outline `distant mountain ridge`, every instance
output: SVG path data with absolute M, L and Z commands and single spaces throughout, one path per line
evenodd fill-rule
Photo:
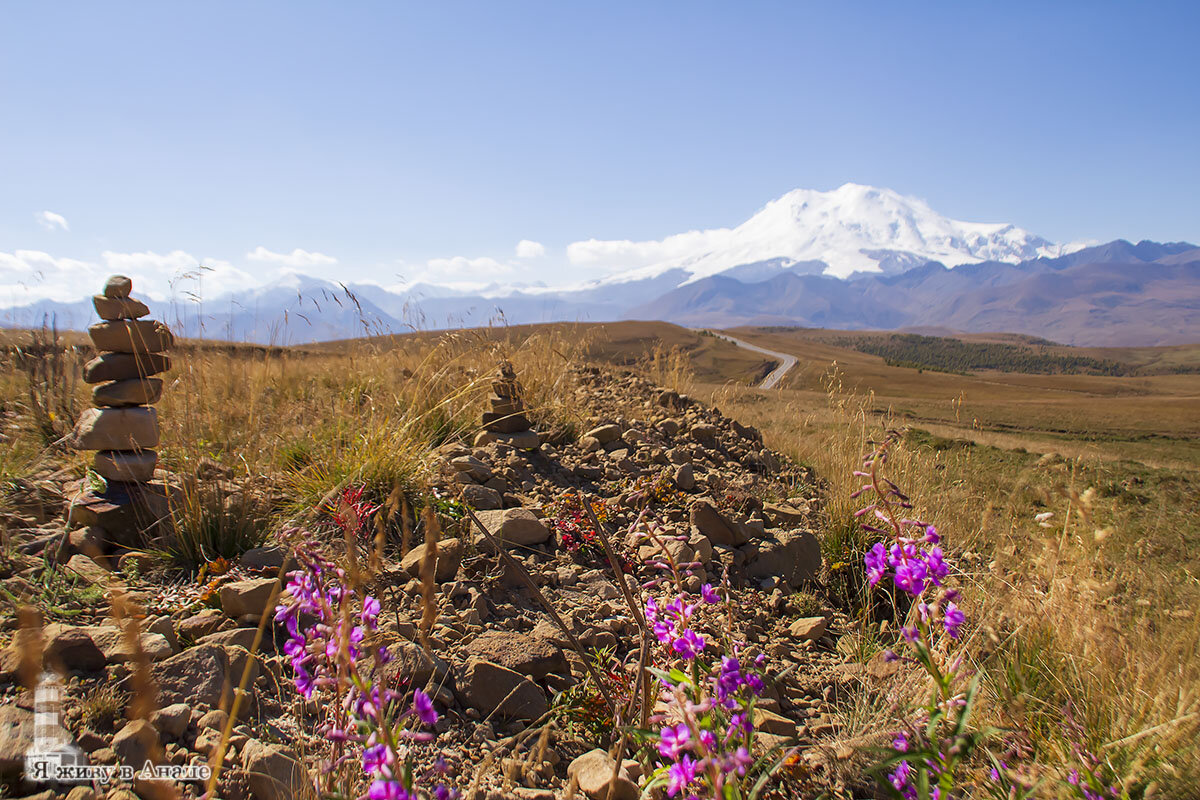
M 1010 331 L 1077 345 L 1161 345 L 1200 342 L 1200 248 L 1188 243 L 1129 242 L 1118 240 L 1068 254 L 1013 263 L 989 261 L 949 268 L 933 260 L 897 274 L 869 274 L 846 280 L 825 275 L 749 265 L 695 280 L 679 269 L 625 284 L 493 297 L 475 295 L 423 296 L 418 292 L 393 293 L 375 285 L 343 285 L 298 275 L 284 285 L 270 285 L 204 302 L 150 303 L 152 312 L 185 336 L 279 344 L 295 344 L 422 329 L 470 327 L 499 322 L 514 324 L 560 321 L 610 321 L 620 319 L 655 319 L 697 327 L 770 325 L 883 330 L 934 328 L 969 332 Z M 60 328 L 83 329 L 96 319 L 89 299 L 71 303 L 44 302 L 0 313 L 6 327 L 29 327 L 53 316 Z
M 860 329 L 947 328 L 969 332 L 1004 331 L 1045 337 L 1068 344 L 1172 344 L 1200 342 L 1200 249 L 1187 242 L 1115 241 L 1091 246 L 1055 244 L 1013 225 L 960 222 L 935 213 L 924 201 L 879 188 L 848 183 L 830 192 L 794 190 L 771 202 L 738 227 L 680 233 L 655 242 L 585 240 L 567 248 L 573 263 L 608 266 L 609 277 L 569 286 L 491 286 L 470 290 L 424 283 L 390 290 L 373 284 L 344 284 L 294 273 L 269 284 L 197 302 L 149 303 L 154 314 L 185 336 L 280 344 L 295 344 L 417 329 L 470 327 L 499 322 L 519 323 L 653 319 L 704 327 L 762 324 Z M 46 301 L 0 311 L 0 326 L 28 328 L 52 316 L 62 328 L 84 328 L 95 319 L 89 298 L 67 303 Z

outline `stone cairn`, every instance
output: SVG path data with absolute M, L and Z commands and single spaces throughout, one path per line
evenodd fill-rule
M 525 409 L 522 398 L 522 389 L 510 362 L 501 362 L 497 376 L 492 383 L 493 394 L 488 398 L 491 410 L 482 414 L 483 430 L 476 436 L 475 445 L 482 446 L 491 442 L 502 442 L 521 449 L 535 449 L 540 446 L 540 437 L 524 414 Z
M 73 527 L 94 526 L 103 529 L 106 542 L 131 546 L 168 513 L 165 486 L 151 483 L 157 463 L 159 432 L 156 409 L 151 406 L 160 399 L 164 382 L 152 376 L 169 370 L 172 362 L 164 353 L 174 345 L 174 336 L 160 321 L 141 319 L 149 314 L 148 306 L 130 296 L 132 281 L 126 276 L 110 276 L 101 293 L 93 297 L 95 309 L 103 321 L 89 326 L 89 334 L 99 355 L 83 367 L 83 380 L 93 386 L 93 401 L 97 407 L 86 410 L 79 419 L 69 441 L 76 450 L 96 450 L 91 468 L 107 481 L 107 489 L 102 492 L 85 485 L 72 502 L 68 521 Z

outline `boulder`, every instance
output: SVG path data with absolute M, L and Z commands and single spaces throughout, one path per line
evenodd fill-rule
M 249 740 L 242 749 L 242 765 L 250 790 L 251 797 L 255 800 L 291 800 L 316 797 L 308 773 L 301 761 L 293 750 L 278 744 L 266 744 L 256 740 Z
M 465 651 L 468 656 L 493 663 L 539 681 L 550 673 L 566 674 L 569 670 L 568 663 L 561 649 L 550 640 L 512 631 L 490 630 L 483 633 L 467 645 Z
M 85 488 L 73 499 L 68 511 L 68 528 L 91 527 L 104 531 L 104 542 L 127 547 L 139 547 L 144 545 L 143 533 L 150 529 L 170 513 L 170 505 L 166 487 L 159 484 L 147 484 L 112 482 L 101 494 Z
M 191 719 L 191 707 L 186 703 L 175 703 L 152 712 L 149 718 L 150 722 L 159 733 L 166 739 L 179 739 L 186 731 Z
M 278 570 L 288 562 L 289 571 L 297 566 L 295 562 L 284 548 L 276 545 L 271 545 L 248 549 L 242 554 L 239 560 L 242 566 L 254 570 Z
M 450 463 L 453 468 L 458 471 L 467 473 L 473 479 L 482 483 L 489 479 L 492 475 L 492 469 L 486 463 L 472 455 L 463 455 L 451 459 Z
M 186 703 L 193 707 L 203 708 L 220 706 L 223 697 L 231 697 L 241 677 L 240 667 L 244 667 L 245 662 L 239 663 L 231 658 L 221 645 L 198 645 L 151 666 L 151 672 L 159 691 L 158 700 L 160 707 L 176 703 Z
M 402 641 L 387 647 L 390 659 L 383 667 L 389 685 L 394 686 L 400 683 L 416 688 L 425 687 L 433 678 L 438 683 L 442 683 L 449 676 L 450 668 L 446 662 L 436 655 L 432 656 L 414 642 Z
M 134 378 L 99 384 L 93 388 L 93 402 L 99 406 L 119 407 L 154 404 L 160 399 L 163 385 L 162 380 L 157 378 Z
M 490 510 L 503 508 L 503 500 L 501 494 L 494 489 L 476 484 L 469 484 L 462 487 L 460 491 L 460 500 L 476 510 Z
M 139 633 L 137 645 L 118 627 L 111 625 L 99 625 L 84 629 L 103 654 L 108 663 L 125 663 L 139 660 L 138 647 L 148 661 L 157 662 L 169 658 L 175 652 L 169 641 L 162 635 L 143 631 Z
M 226 615 L 235 619 L 248 615 L 260 616 L 274 611 L 273 595 L 278 582 L 275 578 L 254 578 L 225 584 L 220 587 L 219 594 L 222 609 Z
M 71 446 L 80 450 L 143 450 L 157 447 L 159 435 L 156 409 L 147 407 L 128 407 L 124 408 L 88 408 L 80 415 L 70 439 Z
M 747 576 L 754 579 L 776 577 L 795 587 L 817 579 L 822 565 L 822 556 L 819 542 L 813 534 L 805 531 L 779 532 L 775 537 L 757 541 L 753 554 L 748 553 L 746 572 Z
M 790 624 L 788 629 L 791 636 L 801 641 L 814 641 L 822 637 L 827 630 L 829 622 L 828 618 L 822 616 L 797 619 Z
M 640 793 L 637 784 L 633 782 L 623 768 L 618 768 L 616 763 L 606 750 L 596 748 L 574 759 L 567 768 L 568 779 L 574 779 L 579 790 L 592 800 L 638 800 Z
M 512 508 L 499 510 L 481 511 L 476 515 L 491 534 L 505 543 L 526 546 L 544 543 L 551 538 L 551 530 L 529 510 L 521 508 Z
M 436 549 L 434 579 L 440 583 L 452 580 L 457 574 L 461 563 L 463 547 L 461 541 L 456 538 L 449 538 L 437 542 Z M 400 566 L 409 576 L 416 578 L 420 576 L 420 566 L 424 559 L 425 545 L 416 545 L 402 560 Z
M 724 517 L 710 502 L 702 500 L 693 504 L 690 511 L 690 521 L 700 534 L 708 538 L 713 545 L 736 546 L 746 544 L 749 540 L 743 528 Z
M 698 442 L 705 444 L 710 444 L 716 441 L 718 433 L 718 428 L 714 425 L 706 423 L 700 423 L 692 426 L 689 431 L 691 437 Z
M 153 320 L 116 320 L 96 323 L 88 327 L 88 332 L 97 351 L 104 352 L 137 353 L 159 353 L 170 349 L 174 344 L 174 338 L 169 329 L 160 322 Z
M 537 450 L 541 444 L 541 439 L 538 433 L 532 430 L 526 430 L 518 433 L 504 433 L 488 431 L 482 433 L 488 437 L 490 441 L 505 444 L 516 449 L 525 450 Z
M 257 634 L 257 629 L 243 627 L 219 631 L 203 636 L 198 640 L 197 644 L 216 644 L 228 647 L 236 647 L 248 650 L 252 648 Z
M 0 776 L 11 778 L 19 777 L 23 771 L 25 754 L 34 744 L 35 715 L 33 711 L 21 707 L 10 701 L 0 706 Z
M 206 609 L 179 621 L 178 626 L 179 635 L 195 640 L 219 630 L 226 624 L 231 624 L 226 616 L 215 609 Z
M 137 719 L 126 724 L 113 738 L 111 747 L 122 764 L 141 766 L 147 761 L 158 763 L 162 761 L 158 733 L 150 723 L 143 719 Z
M 69 559 L 66 565 L 67 571 L 81 578 L 89 583 L 104 584 L 109 580 L 109 572 L 89 556 L 81 554 L 76 554 Z
M 112 275 L 107 278 L 102 293 L 105 298 L 118 299 L 128 298 L 132 290 L 132 280 L 128 277 L 121 275 Z
M 85 382 L 91 384 L 140 378 L 168 371 L 171 367 L 171 359 L 165 355 L 146 353 L 139 354 L 117 353 L 104 353 L 91 360 L 83 367 L 82 376 Z
M 696 483 L 692 464 L 688 463 L 684 463 L 677 467 L 674 474 L 674 482 L 678 489 L 685 492 L 690 492 L 695 489 Z
M 93 470 L 106 479 L 119 482 L 147 482 L 152 479 L 157 463 L 157 453 L 153 450 L 132 451 L 112 450 L 101 450 L 96 452 L 93 458 Z
M 43 628 L 44 651 L 43 656 L 45 665 L 69 671 L 92 672 L 102 670 L 107 662 L 105 655 L 83 628 L 56 624 L 50 624 Z
M 796 737 L 796 723 L 776 713 L 756 707 L 753 712 L 753 721 L 755 729 L 771 735 L 792 738 Z
M 766 520 L 775 527 L 786 528 L 803 524 L 805 520 L 805 513 L 789 505 L 769 503 L 764 503 L 763 510 Z
M 519 673 L 496 664 L 475 658 L 469 658 L 458 680 L 458 693 L 466 706 L 474 708 L 486 717 L 493 714 L 505 718 L 533 720 L 540 717 L 548 711 L 549 707 L 545 694 L 535 683 Z
M 523 414 L 484 412 L 482 416 L 483 427 L 488 431 L 509 434 L 519 433 L 530 429 L 531 423 Z
M 622 431 L 619 425 L 613 424 L 605 424 L 592 429 L 585 434 L 597 440 L 602 446 L 616 441 L 621 438 Z
M 129 298 L 110 298 L 103 295 L 94 295 L 93 300 L 94 308 L 102 320 L 110 321 L 140 318 L 149 314 L 149 309 L 143 302 Z

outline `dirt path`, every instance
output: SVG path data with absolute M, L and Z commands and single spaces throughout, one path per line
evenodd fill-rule
M 770 389 L 775 387 L 778 383 L 797 362 L 797 358 L 792 355 L 767 349 L 724 334 L 718 333 L 714 335 L 745 349 L 772 357 L 779 360 L 780 364 L 770 373 L 764 379 L 758 386 L 762 389 Z

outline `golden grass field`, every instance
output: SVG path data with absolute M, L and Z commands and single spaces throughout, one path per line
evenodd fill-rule
M 499 357 L 518 365 L 534 418 L 542 429 L 578 430 L 566 367 L 588 360 L 638 369 L 762 430 L 769 445 L 815 467 L 824 484 L 822 539 L 829 572 L 824 599 L 853 608 L 863 542 L 852 517 L 852 471 L 869 442 L 891 426 L 908 429 L 892 464 L 896 480 L 913 496 L 920 516 L 937 524 L 950 542 L 971 621 L 966 651 L 985 688 L 984 719 L 1005 731 L 1000 738 L 1052 786 L 1078 761 L 1077 745 L 1095 753 L 1126 797 L 1200 797 L 1200 508 L 1200 374 L 1158 374 L 1124 377 L 998 373 L 963 375 L 887 366 L 882 359 L 830 344 L 827 332 L 738 329 L 735 336 L 801 358 L 780 389 L 765 392 L 752 388 L 772 364 L 723 340 L 663 323 L 628 322 L 603 325 L 552 325 L 411 334 L 293 348 L 187 344 L 176 352 L 161 406 L 164 464 L 185 478 L 210 459 L 239 475 L 279 480 L 299 509 L 351 480 L 386 486 L 419 481 L 425 449 L 476 427 L 488 376 Z M 60 413 L 40 432 L 32 423 L 29 384 L 10 356 L 0 367 L 0 416 L 5 424 L 0 479 L 9 482 L 63 462 L 82 475 L 85 457 L 51 446 L 70 424 Z M 883 730 L 894 722 L 896 695 L 862 694 L 842 707 L 847 740 Z M 847 660 L 868 662 L 894 635 L 864 612 L 858 626 L 841 637 Z M 1103 356 L 1149 367 L 1194 366 L 1200 347 L 1108 350 Z M 68 381 L 79 360 L 71 360 L 41 390 L 49 408 L 87 407 L 85 386 Z M 188 530 L 195 539 L 219 540 L 233 523 L 198 508 Z M 29 333 L 9 333 L 0 344 L 28 342 Z M 1064 713 L 1079 722 L 1081 733 L 1063 726 Z

